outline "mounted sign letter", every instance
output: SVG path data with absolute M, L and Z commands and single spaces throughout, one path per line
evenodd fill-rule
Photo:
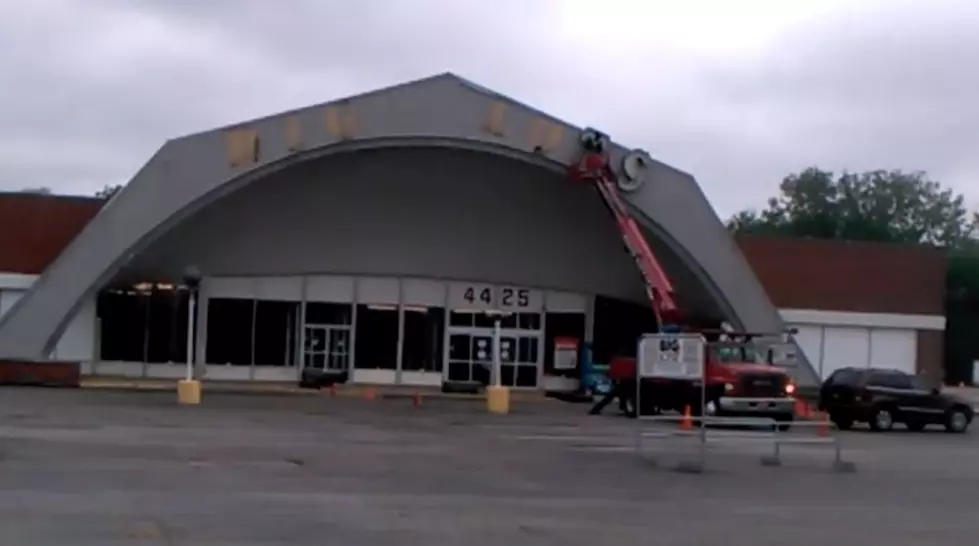
M 503 125 L 504 116 L 506 109 L 506 104 L 502 101 L 497 100 L 492 103 L 483 126 L 484 131 L 495 136 L 500 137 L 504 136 Z
M 226 133 L 226 140 L 229 166 L 233 168 L 254 164 L 258 162 L 260 158 L 260 142 L 258 130 L 253 128 L 240 128 L 231 130 Z
M 291 116 L 285 119 L 285 133 L 287 148 L 290 152 L 298 151 L 304 148 L 302 129 L 299 118 L 295 116 Z
M 346 106 L 332 106 L 326 108 L 325 114 L 327 131 L 333 136 L 342 140 L 352 138 L 356 128 L 356 121 Z
M 560 124 L 541 118 L 536 118 L 532 123 L 529 130 L 528 140 L 533 151 L 538 153 L 551 151 L 559 145 L 563 139 L 564 130 Z
M 617 184 L 620 190 L 626 192 L 631 192 L 640 188 L 645 182 L 648 175 L 648 170 L 651 160 L 648 153 L 642 150 L 634 150 L 625 155 L 622 161 L 621 175 L 618 177 Z

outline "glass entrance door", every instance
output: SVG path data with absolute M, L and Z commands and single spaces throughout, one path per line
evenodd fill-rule
M 448 333 L 448 365 L 445 371 L 445 379 L 450 382 L 490 383 L 492 379 L 493 359 L 493 330 L 479 329 L 471 329 L 467 331 L 455 330 Z M 534 388 L 538 386 L 541 353 L 540 348 L 541 338 L 540 334 L 517 335 L 512 331 L 503 330 L 500 339 L 501 384 L 508 387 Z
M 321 369 L 325 371 L 340 372 L 346 371 L 349 367 L 350 335 L 350 328 L 346 326 L 306 324 L 305 329 L 304 367 Z
M 512 387 L 532 388 L 537 387 L 540 367 L 539 362 L 539 353 L 540 337 L 536 335 L 526 335 L 520 336 L 506 335 L 501 337 L 500 343 L 501 361 L 501 385 Z

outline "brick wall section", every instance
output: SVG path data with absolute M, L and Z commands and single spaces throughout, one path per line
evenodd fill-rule
M 939 384 L 944 381 L 944 368 L 943 364 L 944 354 L 944 331 L 917 331 L 917 372 L 926 376 Z
M 922 245 L 827 241 L 750 236 L 737 236 L 737 242 L 776 306 L 780 308 L 809 309 L 877 313 L 916 314 L 945 316 L 944 297 L 948 256 L 944 250 Z M 944 333 L 940 331 L 917 331 L 917 371 L 937 381 L 943 380 Z
M 947 258 L 946 251 L 933 247 L 918 245 L 790 239 L 756 236 L 739 236 L 735 239 L 777 308 L 809 309 L 877 313 L 944 315 L 944 298 Z
M 104 203 L 103 199 L 18 193 L 0 194 L 0 272 L 31 274 L 40 274 L 99 211 Z
M 76 362 L 35 362 L 0 360 L 0 385 L 38 386 L 59 387 L 80 387 L 80 364 Z

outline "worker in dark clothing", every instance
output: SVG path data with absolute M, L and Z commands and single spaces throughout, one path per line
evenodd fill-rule
M 613 380 L 611 386 L 598 402 L 592 407 L 589 413 L 591 415 L 598 415 L 610 404 L 618 397 L 619 403 L 619 407 L 622 412 L 628 415 L 632 416 L 632 410 L 629 405 L 629 401 L 635 392 L 630 392 L 628 385 L 629 381 L 625 380 Z

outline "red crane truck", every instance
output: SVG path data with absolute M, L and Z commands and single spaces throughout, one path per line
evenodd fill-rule
M 703 389 L 699 380 L 646 378 L 639 377 L 635 358 L 615 357 L 609 364 L 609 377 L 623 388 L 618 390 L 626 396 L 622 405 L 630 415 L 647 414 L 660 410 L 682 411 L 688 407 L 694 415 L 704 412 L 717 415 L 773 417 L 785 429 L 794 418 L 795 386 L 786 371 L 774 365 L 775 355 L 772 346 L 757 342 L 772 335 L 720 330 L 698 332 L 706 338 L 704 380 L 707 384 Z M 619 192 L 620 181 L 610 166 L 605 135 L 593 130 L 585 130 L 581 142 L 583 151 L 578 161 L 568 170 L 573 179 L 593 184 L 617 222 L 626 249 L 633 258 L 641 275 L 661 332 L 691 330 L 684 328 L 671 282 L 656 258 Z M 645 155 L 632 153 L 624 163 L 626 169 L 645 169 Z M 636 394 L 644 407 L 636 407 Z

